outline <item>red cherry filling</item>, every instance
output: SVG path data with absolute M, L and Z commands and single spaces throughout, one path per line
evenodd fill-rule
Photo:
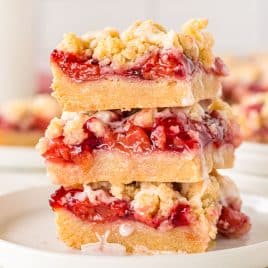
M 223 206 L 222 210 L 221 215 L 217 224 L 218 232 L 224 236 L 231 238 L 234 238 L 239 237 L 245 234 L 250 230 L 251 226 L 250 221 L 248 216 L 247 216 L 239 210 L 237 210 L 231 207 L 227 207 Z
M 236 136 L 239 136 L 217 112 L 213 111 L 212 113 L 206 113 L 201 122 L 188 117 L 183 113 L 177 116 L 171 116 L 163 118 L 156 118 L 152 127 L 148 128 L 137 126 L 123 117 L 119 117 L 118 121 L 114 122 L 116 126 L 121 125 L 119 133 L 112 123 L 105 126 L 105 133 L 103 137 L 96 137 L 94 133 L 90 130 L 88 123 L 98 119 L 92 117 L 84 124 L 84 131 L 89 135 L 81 144 L 74 146 L 69 146 L 65 144 L 62 137 L 51 140 L 48 150 L 43 155 L 47 160 L 55 161 L 76 162 L 85 156 L 87 157 L 95 150 L 103 149 L 108 150 L 116 149 L 121 151 L 139 153 L 157 151 L 171 151 L 181 153 L 185 151 L 193 151 L 205 147 L 210 144 L 219 147 L 225 144 L 232 144 L 237 147 L 239 138 Z
M 183 53 L 172 50 L 167 50 L 163 52 L 159 51 L 155 52 L 151 52 L 151 54 L 143 57 L 137 64 L 130 68 L 126 69 L 114 68 L 111 63 L 104 65 L 100 65 L 98 61 L 85 55 L 77 55 L 67 52 L 60 51 L 55 49 L 51 54 L 51 60 L 56 63 L 63 72 L 69 77 L 77 82 L 90 81 L 99 79 L 109 75 L 117 75 L 147 80 L 153 80 L 162 77 L 174 77 L 180 79 L 185 79 L 190 76 L 196 71 L 204 69 L 200 62 L 194 62 Z M 216 57 L 214 66 L 207 70 L 204 71 L 212 73 L 216 75 L 225 75 L 225 67 L 222 61 Z
M 162 77 L 170 76 L 175 77 L 181 79 L 185 79 L 187 76 L 192 74 L 195 70 L 195 66 L 184 54 L 180 53 L 174 53 L 171 51 L 163 53 L 158 52 L 156 53 L 152 53 L 147 59 L 137 66 L 132 69 L 126 71 L 122 73 L 124 75 L 136 77 L 147 80 L 153 80 Z
M 158 228 L 163 221 L 168 221 L 169 225 L 175 227 L 182 226 L 186 226 L 190 224 L 191 218 L 191 213 L 190 206 L 186 204 L 179 204 L 172 208 L 168 217 L 160 217 L 156 216 L 148 217 L 143 216 L 134 211 L 129 201 L 123 200 L 118 199 L 109 203 L 98 202 L 98 204 L 92 204 L 87 197 L 82 201 L 77 199 L 74 195 L 83 191 L 80 189 L 72 189 L 68 190 L 62 187 L 52 195 L 49 201 L 51 207 L 55 210 L 62 208 L 66 209 L 82 220 L 90 222 L 100 223 L 111 222 L 118 220 L 131 220 L 141 222 L 149 226 L 154 228 Z
M 190 206 L 187 206 L 183 204 L 180 204 L 178 205 L 172 209 L 169 218 L 169 223 L 174 226 L 178 227 L 179 226 L 185 226 L 189 224 L 190 218 Z
M 117 199 L 109 203 L 104 203 L 99 201 L 95 204 L 91 203 L 87 197 L 82 199 L 77 197 L 77 194 L 82 193 L 82 189 L 70 189 L 68 190 L 61 186 L 55 193 L 51 195 L 49 202 L 53 210 L 64 208 L 72 213 L 77 217 L 84 221 L 99 223 L 105 223 L 120 220 L 130 220 L 143 223 L 153 228 L 157 228 L 164 222 L 168 222 L 169 226 L 176 227 L 190 225 L 194 218 L 192 214 L 190 206 L 187 204 L 176 204 L 171 210 L 168 216 L 164 217 L 155 216 L 151 216 L 146 217 L 136 212 L 131 206 L 129 201 Z M 223 206 L 220 217 L 217 224 L 218 232 L 224 236 L 230 238 L 236 238 L 248 233 L 251 227 L 250 218 L 240 211 L 240 206 L 236 208 L 231 205 L 227 207 Z

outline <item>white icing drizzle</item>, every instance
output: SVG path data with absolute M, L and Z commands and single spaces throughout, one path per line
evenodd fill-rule
M 163 232 L 169 231 L 170 230 L 174 228 L 173 226 L 169 224 L 168 220 L 166 220 L 162 222 L 158 228 L 158 231 Z
M 120 225 L 119 228 L 119 232 L 121 236 L 126 237 L 130 236 L 134 231 L 134 227 L 130 224 L 128 223 L 124 223 Z
M 75 192 L 74 198 L 81 202 L 85 201 L 87 197 L 86 193 L 84 192 L 77 192 L 76 194 Z
M 98 112 L 94 114 L 94 118 L 95 117 L 99 119 L 105 123 L 107 124 L 111 122 L 112 120 L 117 118 L 117 116 L 114 112 L 110 111 L 98 111 Z
M 126 249 L 123 245 L 115 243 L 111 243 L 107 242 L 107 240 L 110 234 L 110 231 L 106 231 L 103 236 L 97 233 L 96 232 L 96 237 L 97 237 L 99 241 L 95 243 L 91 243 L 85 244 L 81 246 L 81 252 L 82 252 L 89 255 L 101 255 L 116 256 L 120 256 L 127 255 L 126 250 Z
M 193 94 L 191 90 L 187 90 L 187 95 L 184 96 L 182 100 L 182 105 L 185 106 L 189 106 L 193 104 L 195 99 L 194 98 Z
M 113 201 L 117 199 L 113 197 L 108 194 L 103 190 L 101 189 L 97 190 L 93 190 L 89 185 L 84 185 L 84 191 L 86 194 L 89 200 L 92 204 L 98 204 L 98 202 L 109 203 L 113 202 Z
M 79 117 L 79 113 L 75 112 L 68 112 L 64 111 L 61 116 L 61 120 L 62 119 L 65 121 L 75 120 L 74 119 Z

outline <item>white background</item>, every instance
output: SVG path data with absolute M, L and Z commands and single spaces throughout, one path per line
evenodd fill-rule
M 190 18 L 197 17 L 207 17 L 210 23 L 209 30 L 214 34 L 216 41 L 216 50 L 219 52 L 230 52 L 242 54 L 252 51 L 265 50 L 268 45 L 268 36 L 267 32 L 268 18 L 268 0 L 203 0 L 41 0 L 39 7 L 39 12 L 38 21 L 36 29 L 38 31 L 37 52 L 37 60 L 42 68 L 48 68 L 48 61 L 49 53 L 61 39 L 64 32 L 72 31 L 81 34 L 87 31 L 92 30 L 100 29 L 106 26 L 112 26 L 123 29 L 135 20 L 140 19 L 152 18 L 163 24 L 167 27 L 171 27 L 175 30 L 179 30 L 182 23 Z

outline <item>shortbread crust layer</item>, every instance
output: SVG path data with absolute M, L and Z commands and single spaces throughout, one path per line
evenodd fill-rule
M 119 229 L 122 223 L 118 222 L 102 224 L 92 224 L 84 222 L 69 212 L 63 209 L 55 210 L 57 227 L 59 238 L 65 242 L 70 247 L 79 249 L 83 248 L 83 245 L 99 242 L 99 240 L 96 234 L 103 236 L 108 232 L 107 242 L 123 245 L 126 249 L 126 253 L 148 254 L 154 254 L 163 251 L 183 253 L 196 253 L 206 251 L 209 245 L 210 239 L 208 233 L 209 223 L 204 219 L 192 226 L 174 228 L 172 230 L 161 232 L 145 225 L 141 223 L 133 222 L 128 223 L 135 229 L 135 232 L 129 236 L 125 237 L 119 234 Z
M 129 155 L 123 152 L 119 152 L 113 151 L 109 152 L 105 151 L 99 151 L 78 163 L 70 163 L 46 161 L 47 171 L 54 184 L 69 186 L 93 182 L 104 181 L 109 181 L 112 183 L 129 183 L 133 181 L 148 182 L 156 181 L 159 182 L 195 182 L 203 180 L 213 168 L 232 168 L 234 160 L 234 147 L 225 146 L 218 149 L 212 149 L 208 148 L 199 155 L 195 156 L 187 155 L 182 155 L 170 152 L 157 152 L 146 155 L 140 154 L 133 154 Z

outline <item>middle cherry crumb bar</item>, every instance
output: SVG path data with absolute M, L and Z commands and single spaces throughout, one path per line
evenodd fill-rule
M 100 181 L 108 181 L 112 183 L 130 183 L 134 181 L 147 182 L 194 182 L 201 181 L 214 168 L 228 168 L 233 165 L 234 155 L 234 148 L 240 144 L 240 137 L 237 131 L 237 126 L 232 117 L 229 106 L 218 100 L 208 103 L 199 103 L 187 108 L 143 109 L 137 109 L 126 112 L 116 110 L 99 112 L 90 114 L 64 113 L 61 119 L 56 118 L 52 120 L 44 138 L 39 141 L 38 147 L 46 162 L 49 174 L 56 184 L 71 185 L 88 183 Z

